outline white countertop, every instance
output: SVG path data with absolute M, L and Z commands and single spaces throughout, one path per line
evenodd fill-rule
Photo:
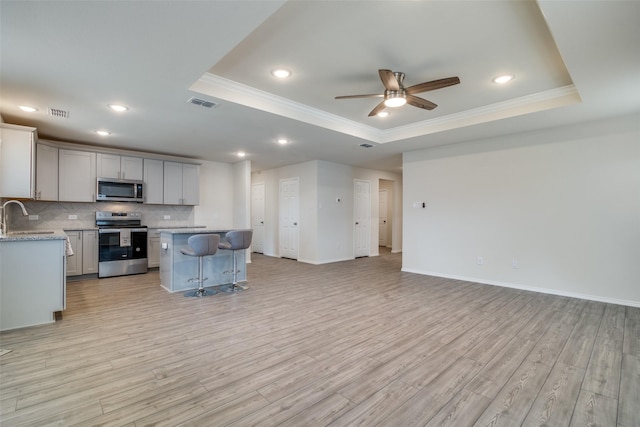
M 222 233 L 226 233 L 230 231 L 238 230 L 240 229 L 221 229 L 199 228 L 169 228 L 165 229 L 159 229 L 160 233 L 179 234 L 207 234 Z
M 67 236 L 62 229 L 57 229 L 55 230 L 37 230 L 15 231 L 11 231 L 5 235 L 0 235 L 0 242 L 23 241 L 57 240 L 62 240 L 67 239 Z

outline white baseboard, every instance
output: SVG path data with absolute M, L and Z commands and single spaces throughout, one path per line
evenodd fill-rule
M 402 268 L 402 271 L 412 273 L 464 281 L 503 287 L 554 295 L 569 297 L 600 302 L 633 307 L 640 307 L 640 301 L 625 300 L 594 295 L 571 292 L 545 288 L 541 288 L 522 285 L 504 282 L 495 281 L 470 277 L 459 276 L 434 272 L 424 271 Z

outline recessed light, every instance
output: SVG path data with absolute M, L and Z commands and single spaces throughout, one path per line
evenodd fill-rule
M 95 131 L 98 135 L 102 136 L 106 136 L 110 135 L 110 132 L 109 132 L 105 130 L 97 130 Z
M 493 79 L 494 84 L 495 83 L 502 84 L 506 83 L 510 81 L 514 78 L 514 75 L 510 75 L 505 75 L 499 76 Z
M 290 142 L 288 141 L 290 140 L 283 138 L 279 138 L 278 140 L 277 138 L 277 142 L 281 145 L 284 145 Z
M 290 77 L 292 73 L 289 70 L 285 69 L 275 69 L 271 71 L 271 73 L 272 75 L 278 78 L 286 78 Z
M 240 157 L 245 157 L 246 155 L 246 153 L 242 151 L 238 151 L 240 152 L 237 152 L 237 156 Z
M 378 113 L 377 112 L 377 116 L 383 118 L 387 117 L 391 114 L 390 113 L 386 111 L 382 111 Z
M 35 108 L 34 107 L 21 105 L 19 108 L 20 109 L 25 112 L 34 112 L 38 110 Z
M 114 111 L 119 112 L 123 112 L 128 110 L 129 108 L 125 106 L 116 104 L 109 104 L 108 107 Z

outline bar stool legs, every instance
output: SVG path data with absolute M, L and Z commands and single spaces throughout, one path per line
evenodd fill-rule
M 250 288 L 248 286 L 238 285 L 237 274 L 239 271 L 237 265 L 237 252 L 241 250 L 245 250 L 250 247 L 252 238 L 252 230 L 234 230 L 226 233 L 224 242 L 220 242 L 218 248 L 232 251 L 233 265 L 233 270 L 223 272 L 226 274 L 232 273 L 232 283 L 220 289 L 226 292 L 236 292 L 240 289 L 246 290 Z
M 216 294 L 218 292 L 214 290 L 208 290 L 204 288 L 204 281 L 209 280 L 203 277 L 203 257 L 213 255 L 217 252 L 220 241 L 220 235 L 216 234 L 198 234 L 189 237 L 187 242 L 190 247 L 181 249 L 181 253 L 187 256 L 198 257 L 198 277 L 196 278 L 189 279 L 188 282 L 196 282 L 199 284 L 198 289 L 184 293 L 184 297 L 202 297 Z
M 217 292 L 216 290 L 210 289 L 209 290 L 205 289 L 203 285 L 204 281 L 208 280 L 208 278 L 203 278 L 203 256 L 199 256 L 198 259 L 199 266 L 198 273 L 198 277 L 196 278 L 189 279 L 188 282 L 196 282 L 200 284 L 197 290 L 188 291 L 184 293 L 184 297 L 202 297 L 216 294 Z

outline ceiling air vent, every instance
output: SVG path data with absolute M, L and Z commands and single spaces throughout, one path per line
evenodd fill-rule
M 50 107 L 48 110 L 48 114 L 51 116 L 61 118 L 69 118 L 69 111 L 65 111 L 65 110 L 53 108 Z
M 373 145 L 368 143 L 364 143 L 360 144 L 360 147 L 366 148 L 370 148 L 374 146 Z
M 192 97 L 187 101 L 190 103 L 201 106 L 207 108 L 212 108 L 218 105 L 218 104 L 213 102 L 193 97 Z

